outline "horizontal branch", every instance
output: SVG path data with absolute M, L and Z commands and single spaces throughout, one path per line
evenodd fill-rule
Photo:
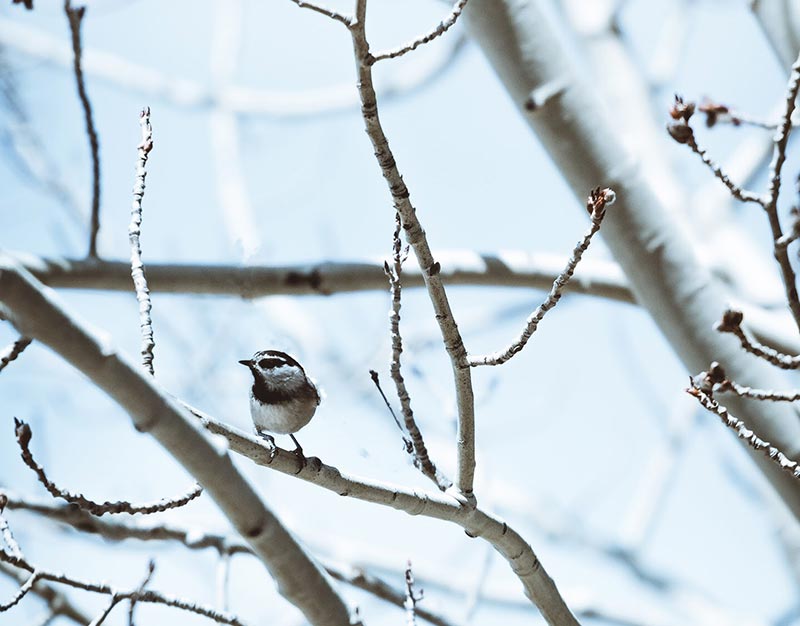
M 36 499 L 24 498 L 6 491 L 0 491 L 0 498 L 7 497 L 7 510 L 21 510 L 40 515 L 48 519 L 67 524 L 79 531 L 98 535 L 106 539 L 118 541 L 129 539 L 144 541 L 176 541 L 191 550 L 214 549 L 221 555 L 253 554 L 252 549 L 236 536 L 204 531 L 194 527 L 183 527 L 170 524 L 155 524 L 97 518 L 70 505 L 58 504 Z M 360 568 L 350 568 L 330 563 L 323 564 L 330 577 L 372 594 L 399 607 L 403 607 L 404 593 L 379 578 Z M 418 616 L 437 626 L 451 626 L 448 618 L 423 608 L 418 608 Z
M 386 291 L 386 281 L 383 259 L 342 262 L 324 262 L 286 266 L 201 264 L 147 263 L 148 282 L 152 291 L 162 293 L 198 294 L 254 298 L 273 295 L 325 295 L 370 291 Z M 491 254 L 453 250 L 435 253 L 441 265 L 440 275 L 448 286 L 508 287 L 549 290 L 569 260 L 566 256 L 510 251 Z M 23 253 L 16 254 L 22 265 L 38 279 L 50 287 L 130 292 L 130 265 L 126 262 L 40 257 Z M 626 303 L 635 303 L 635 297 L 620 267 L 614 262 L 583 260 L 564 289 L 568 293 L 590 295 Z M 747 309 L 750 329 L 761 342 L 787 352 L 800 352 L 800 345 L 793 327 L 786 326 L 775 316 L 754 307 L 736 304 Z M 403 271 L 403 288 L 419 288 L 425 286 L 422 274 L 418 266 L 410 265 Z
M 177 293 L 242 296 L 248 299 L 270 295 L 330 295 L 334 293 L 387 290 L 383 259 L 337 262 L 333 261 L 285 266 L 253 266 L 210 264 L 177 264 L 147 263 L 148 284 L 153 292 Z M 480 254 L 469 251 L 449 251 L 435 254 L 441 266 L 440 276 L 449 285 L 462 285 L 534 288 L 548 290 L 565 265 L 567 257 L 518 251 L 493 254 Z M 96 289 L 128 292 L 130 288 L 130 266 L 127 262 L 38 257 L 22 253 L 17 256 L 28 271 L 45 284 L 57 288 Z M 619 267 L 614 262 L 585 262 L 577 270 L 566 288 L 568 292 L 594 295 L 628 303 L 634 302 L 634 297 Z M 403 270 L 403 285 L 407 288 L 424 286 L 422 271 L 418 267 L 410 265 Z

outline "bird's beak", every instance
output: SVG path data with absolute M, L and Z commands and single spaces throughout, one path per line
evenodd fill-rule
M 247 368 L 251 368 L 253 364 L 252 360 L 248 359 L 246 360 L 239 360 L 238 362 L 243 365 L 249 367 Z

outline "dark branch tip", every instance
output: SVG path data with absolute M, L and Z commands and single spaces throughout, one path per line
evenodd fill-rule
M 720 332 L 735 332 L 739 330 L 742 322 L 743 322 L 743 312 L 735 309 L 728 309 L 723 313 L 723 317 L 717 324 L 715 328 Z

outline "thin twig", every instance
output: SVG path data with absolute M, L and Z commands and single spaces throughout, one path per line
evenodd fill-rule
M 8 492 L 1 492 L 0 496 L 7 497 L 9 510 L 24 510 L 71 526 L 77 531 L 95 534 L 109 540 L 120 541 L 124 539 L 134 539 L 144 541 L 176 541 L 190 550 L 215 549 L 221 559 L 229 560 L 233 556 L 239 554 L 253 555 L 253 550 L 238 537 L 210 532 L 196 528 L 187 528 L 164 524 L 148 525 L 95 517 L 73 506 L 24 498 Z M 383 580 L 359 568 L 348 568 L 332 563 L 322 563 L 331 577 L 367 592 L 399 607 L 403 607 L 405 595 L 401 589 L 393 587 Z M 422 608 L 417 608 L 417 616 L 438 626 L 454 626 L 445 617 Z M 217 609 L 226 610 L 220 602 L 223 575 L 221 570 L 228 569 L 220 566 L 217 589 Z M 84 619 L 82 625 L 90 620 Z
M 138 588 L 138 592 L 142 593 L 151 580 L 155 570 L 155 561 L 151 559 L 148 563 L 148 569 L 144 579 Z M 134 626 L 134 613 L 136 604 L 138 600 L 138 596 L 134 596 L 130 599 L 128 615 L 128 626 Z M 219 607 L 223 611 L 227 611 L 227 607 Z
M 55 617 L 62 616 L 81 626 L 84 626 L 92 619 L 73 603 L 67 595 L 59 591 L 53 586 L 39 580 L 33 586 L 32 593 L 45 601 L 51 613 Z M 16 580 L 20 585 L 25 583 L 29 575 L 12 566 L 0 561 L 0 573 Z
M 730 414 L 726 408 L 718 403 L 698 381 L 690 377 L 690 387 L 686 389 L 687 393 L 695 397 L 706 410 L 719 416 L 723 423 L 734 431 L 738 437 L 755 450 L 763 453 L 779 467 L 794 478 L 800 480 L 800 467 L 797 462 L 790 459 L 782 452 L 768 442 L 760 439 L 756 433 L 746 427 L 743 421 Z
M 722 170 L 720 166 L 711 159 L 707 154 L 706 150 L 700 147 L 694 138 L 686 142 L 693 152 L 699 156 L 703 162 L 713 173 L 729 190 L 732 196 L 743 202 L 750 202 L 762 204 L 763 200 L 762 196 L 755 192 L 744 189 L 732 181 L 728 175 Z
M 90 229 L 89 249 L 88 253 L 90 257 L 97 258 L 97 239 L 100 227 L 99 211 L 100 207 L 100 173 L 99 140 L 94 123 L 91 103 L 86 89 L 82 65 L 81 24 L 86 11 L 86 7 L 72 8 L 70 0 L 65 0 L 64 9 L 67 16 L 71 32 L 73 55 L 73 65 L 79 97 L 83 108 L 92 161 L 92 174 L 93 178 L 92 193 L 92 205 Z
M 714 174 L 729 190 L 733 196 L 743 202 L 754 202 L 763 206 L 764 198 L 757 194 L 743 189 L 732 181 L 728 175 L 714 162 L 707 155 L 706 151 L 699 146 L 692 127 L 690 121 L 696 110 L 696 105 L 690 101 L 684 101 L 680 95 L 676 94 L 669 113 L 673 121 L 667 124 L 667 130 L 671 137 L 678 143 L 688 145 L 693 152 L 698 155 Z
M 705 115 L 706 126 L 711 128 L 718 124 L 727 124 L 735 126 L 749 126 L 773 131 L 777 129 L 778 124 L 737 111 L 724 104 L 706 99 L 697 106 L 698 111 Z
M 783 234 L 777 207 L 781 181 L 781 171 L 786 158 L 786 151 L 789 137 L 792 127 L 792 116 L 795 110 L 797 97 L 800 90 L 800 54 L 792 66 L 787 87 L 785 101 L 785 107 L 773 140 L 774 144 L 773 155 L 769 168 L 769 184 L 766 201 L 762 204 L 769 220 L 774 246 L 774 254 L 779 264 L 789 307 L 798 329 L 800 329 L 800 300 L 797 289 L 796 276 L 789 259 L 786 246 L 774 245 L 782 238 Z
M 80 494 L 74 494 L 62 489 L 49 480 L 43 468 L 35 461 L 29 447 L 32 436 L 32 432 L 28 424 L 15 418 L 15 433 L 21 450 L 22 458 L 26 465 L 35 472 L 39 480 L 52 496 L 63 499 L 94 515 L 126 513 L 131 514 L 148 514 L 161 512 L 183 506 L 200 495 L 203 488 L 197 483 L 187 494 L 174 499 L 163 499 L 158 502 L 136 505 L 126 501 L 122 501 L 98 503 L 88 499 Z
M 147 106 L 140 114 L 140 125 L 142 133 L 142 139 L 137 148 L 138 156 L 136 167 L 136 177 L 133 193 L 134 198 L 132 204 L 131 219 L 129 227 L 129 238 L 131 250 L 131 273 L 139 306 L 140 325 L 142 337 L 142 365 L 154 376 L 153 353 L 155 345 L 153 335 L 152 320 L 150 315 L 151 309 L 151 299 L 141 255 L 140 239 L 142 218 L 142 200 L 144 195 L 146 174 L 146 165 L 149 153 L 153 148 L 152 131 L 150 120 L 150 110 Z
M 94 619 L 90 623 L 88 626 L 100 626 L 110 614 L 112 611 L 122 600 L 116 593 L 112 593 L 111 598 L 105 609 Z
M 5 545 L 11 552 L 15 556 L 21 557 L 22 553 L 20 547 L 13 534 L 3 513 L 8 501 L 6 494 L 0 494 L 0 537 Z
M 423 45 L 433 40 L 447 32 L 456 22 L 467 4 L 468 0 L 457 0 L 447 17 L 440 22 L 433 30 L 415 39 L 402 47 L 392 50 L 387 51 L 374 55 L 373 63 L 382 60 L 387 59 L 396 58 L 414 50 L 421 45 Z
M 34 570 L 27 579 L 21 586 L 9 602 L 0 605 L 0 612 L 4 612 L 10 609 L 21 601 L 26 594 L 32 590 L 40 575 L 38 571 Z
M 404 450 L 408 453 L 413 455 L 414 449 L 413 443 L 406 435 L 406 431 L 398 418 L 381 386 L 379 378 L 378 372 L 374 370 L 369 370 L 370 376 L 373 383 L 375 385 L 394 421 L 402 435 L 403 444 Z
M 701 373 L 694 379 L 698 386 L 712 396 L 716 393 L 724 393 L 729 392 L 739 396 L 761 401 L 795 402 L 800 399 L 800 391 L 782 392 L 771 390 L 758 389 L 736 383 L 728 378 L 723 367 L 717 362 L 712 362 L 709 370 Z
M 743 349 L 747 352 L 765 360 L 782 369 L 791 370 L 800 368 L 800 355 L 796 356 L 788 355 L 756 341 L 747 335 L 741 325 L 744 318 L 742 311 L 731 309 L 724 311 L 722 319 L 715 327 L 719 332 L 732 334 L 738 338 Z
M 593 237 L 599 230 L 606 211 L 606 207 L 615 202 L 615 193 L 609 188 L 601 190 L 599 188 L 592 191 L 587 202 L 587 206 L 591 219 L 591 226 L 582 239 L 576 246 L 563 271 L 557 276 L 545 301 L 530 315 L 520 336 L 505 349 L 485 356 L 469 357 L 469 366 L 498 365 L 506 362 L 523 349 L 538 327 L 539 322 L 544 318 L 548 311 L 555 307 L 560 299 L 566 286 L 573 274 L 584 253 L 588 249 Z
M 416 626 L 416 604 L 425 597 L 422 589 L 417 595 L 414 590 L 414 581 L 411 563 L 409 560 L 405 573 L 405 600 L 404 605 L 406 613 L 406 626 Z
M 25 337 L 21 337 L 15 341 L 0 352 L 0 372 L 12 361 L 16 360 L 21 353 L 28 347 L 32 341 L 32 339 Z
M 290 0 L 300 8 L 305 8 L 324 15 L 349 27 L 351 23 L 352 18 L 340 13 L 339 13 L 324 6 L 302 0 Z
M 154 603 L 176 608 L 207 617 L 219 623 L 235 626 L 245 626 L 243 622 L 237 617 L 199 604 L 151 590 L 139 591 L 138 589 L 126 591 L 119 591 L 114 589 L 106 583 L 97 583 L 73 578 L 63 574 L 36 568 L 25 559 L 16 557 L 0 549 L 0 560 L 16 567 L 32 573 L 37 572 L 39 579 L 63 584 L 71 587 L 119 598 L 118 601 L 127 600 L 136 597 L 138 602 Z
M 408 253 L 408 249 L 403 250 L 400 237 L 401 221 L 400 213 L 396 213 L 396 226 L 393 236 L 392 266 L 386 263 L 385 271 L 389 280 L 392 305 L 389 318 L 392 347 L 392 355 L 390 367 L 391 378 L 394 382 L 406 429 L 413 445 L 415 466 L 426 476 L 435 483 L 440 490 L 444 491 L 452 486 L 452 481 L 440 471 L 430 457 L 422 435 L 414 416 L 410 398 L 401 369 L 401 355 L 403 350 L 402 337 L 400 333 L 401 285 L 402 264 Z
M 376 95 L 373 83 L 372 70 L 373 59 L 365 32 L 366 0 L 357 0 L 355 18 L 350 25 L 358 76 L 358 90 L 362 105 L 362 115 L 367 134 L 373 146 L 375 156 L 388 186 L 396 211 L 400 214 L 407 241 L 413 249 L 425 281 L 446 350 L 451 361 L 455 382 L 458 413 L 457 440 L 457 468 L 455 486 L 459 493 L 469 502 L 474 504 L 473 486 L 475 469 L 475 431 L 474 400 L 470 369 L 467 359 L 467 352 L 453 315 L 440 274 L 441 266 L 434 258 L 423 229 L 410 198 L 410 193 L 401 175 L 380 122 Z

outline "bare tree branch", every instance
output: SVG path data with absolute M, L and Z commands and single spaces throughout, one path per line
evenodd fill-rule
M 401 369 L 401 355 L 403 350 L 402 337 L 400 332 L 401 286 L 402 265 L 409 249 L 403 251 L 400 234 L 402 224 L 399 213 L 397 213 L 393 243 L 392 266 L 386 263 L 385 271 L 389 279 L 392 302 L 392 308 L 389 315 L 392 352 L 390 368 L 391 376 L 395 386 L 406 428 L 413 447 L 414 463 L 422 473 L 434 482 L 440 490 L 444 491 L 452 486 L 452 481 L 439 470 L 429 455 L 427 448 L 414 416 L 410 398 Z M 378 384 L 377 375 L 372 379 Z
M 221 557 L 230 557 L 240 554 L 254 555 L 252 549 L 237 537 L 205 531 L 198 528 L 186 528 L 168 524 L 146 525 L 116 520 L 107 520 L 93 516 L 75 507 L 25 498 L 6 491 L 0 493 L 7 498 L 9 510 L 22 510 L 37 514 L 49 519 L 67 524 L 79 531 L 96 534 L 110 540 L 135 539 L 145 541 L 176 541 L 191 550 L 211 548 L 217 551 Z M 402 608 L 405 600 L 404 592 L 360 568 L 348 568 L 327 561 L 324 566 L 330 576 Z M 447 618 L 424 608 L 417 608 L 417 616 L 438 626 L 454 626 Z
M 21 337 L 1 351 L 0 352 L 0 372 L 11 362 L 17 359 L 20 354 L 29 346 L 32 341 L 30 338 L 25 337 Z
M 13 566 L 37 575 L 38 579 L 45 580 L 92 592 L 112 596 L 112 604 L 107 607 L 108 612 L 120 601 L 135 598 L 138 602 L 155 603 L 173 607 L 207 617 L 219 623 L 235 626 L 244 626 L 243 622 L 237 617 L 220 612 L 205 606 L 174 597 L 151 590 L 142 591 L 138 590 L 119 591 L 105 583 L 96 583 L 75 578 L 62 574 L 36 568 L 23 558 L 16 557 L 0 549 L 0 560 Z M 100 624 L 107 615 L 107 612 L 97 618 Z
M 33 594 L 43 599 L 47 604 L 51 615 L 55 617 L 62 616 L 81 626 L 85 626 L 92 619 L 80 609 L 74 605 L 66 595 L 47 583 L 37 580 L 32 589 Z M 20 570 L 0 561 L 0 573 L 14 579 L 21 585 L 28 579 L 29 575 Z
M 185 495 L 174 499 L 164 500 L 154 503 L 134 505 L 127 501 L 122 501 L 98 503 L 88 499 L 80 494 L 73 494 L 59 487 L 49 480 L 44 470 L 34 459 L 29 447 L 32 436 L 32 432 L 28 424 L 15 418 L 15 433 L 20 446 L 23 460 L 27 466 L 35 472 L 39 480 L 49 493 L 55 497 L 60 498 L 94 515 L 126 513 L 131 514 L 152 514 L 183 506 L 199 496 L 203 491 L 201 486 L 197 484 Z
M 20 332 L 49 346 L 90 378 L 126 410 L 139 430 L 150 433 L 201 483 L 246 540 L 277 581 L 280 593 L 301 610 L 314 626 L 351 626 L 350 612 L 326 575 L 283 526 L 233 464 L 226 447 L 208 438 L 180 405 L 156 386 L 154 380 L 117 353 L 107 342 L 92 335 L 56 301 L 55 297 L 6 254 L 0 257 L 0 300 L 12 314 L 14 323 Z
M 591 218 L 591 225 L 588 231 L 574 249 L 565 268 L 556 278 L 546 299 L 529 317 L 519 338 L 511 343 L 506 349 L 484 356 L 469 356 L 469 362 L 470 366 L 493 365 L 499 365 L 506 362 L 523 349 L 548 311 L 555 307 L 560 299 L 565 286 L 570 280 L 583 254 L 588 248 L 594 235 L 598 232 L 604 216 L 606 207 L 615 201 L 615 193 L 609 189 L 600 190 L 596 189 L 589 195 L 588 207 Z
M 468 0 L 457 0 L 447 17 L 440 22 L 432 31 L 415 39 L 407 44 L 396 49 L 379 53 L 374 56 L 374 63 L 386 59 L 396 58 L 414 50 L 420 46 L 426 44 L 447 32 L 457 21 L 467 3 Z
M 92 163 L 92 204 L 89 245 L 89 257 L 97 258 L 97 238 L 100 227 L 99 211 L 100 207 L 100 173 L 99 140 L 94 123 L 91 103 L 86 89 L 82 65 L 81 25 L 86 11 L 86 7 L 72 8 L 70 0 L 65 0 L 64 9 L 67 16 L 71 32 L 73 55 L 73 67 L 79 96 L 84 113 L 87 134 L 89 139 Z
M 800 368 L 800 355 L 794 356 L 782 353 L 768 346 L 763 345 L 750 338 L 744 330 L 741 325 L 744 320 L 744 315 L 740 310 L 729 309 L 724 312 L 722 319 L 714 326 L 718 332 L 732 334 L 739 339 L 742 348 L 747 352 L 765 360 L 770 363 L 782 369 L 791 370 Z
M 766 364 L 756 363 L 740 350 L 736 342 L 709 331 L 729 297 L 721 283 L 700 264 L 689 241 L 644 176 L 639 163 L 621 142 L 621 131 L 608 114 L 592 80 L 576 69 L 565 37 L 555 28 L 543 2 L 521 2 L 517 0 L 471 0 L 463 15 L 473 40 L 481 47 L 524 118 L 564 176 L 577 199 L 588 189 L 600 183 L 615 188 L 618 200 L 603 226 L 603 238 L 626 274 L 639 302 L 646 308 L 689 371 L 698 371 L 715 359 L 725 363 L 733 378 L 761 388 L 781 387 L 780 376 Z M 758 404 L 733 398 L 731 408 L 788 456 L 800 458 L 800 425 L 797 408 L 786 404 Z M 800 494 L 796 481 L 755 450 L 748 448 L 754 460 L 796 516 L 800 518 Z M 533 112 L 524 107 L 531 94 L 555 82 L 566 87 Z
M 477 507 L 473 507 L 454 495 L 450 489 L 445 493 L 413 489 L 348 475 L 314 457 L 308 458 L 304 465 L 292 452 L 267 445 L 258 439 L 219 421 L 195 408 L 185 405 L 211 433 L 221 435 L 227 439 L 231 450 L 248 458 L 255 463 L 311 483 L 340 495 L 378 504 L 408 513 L 452 522 L 462 527 L 470 537 L 480 537 L 491 544 L 506 560 L 522 583 L 527 596 L 539 609 L 549 624 L 577 624 L 551 578 L 529 544 L 508 524 Z
M 792 116 L 795 110 L 797 97 L 800 90 L 800 56 L 799 54 L 791 69 L 785 97 L 785 107 L 773 140 L 774 144 L 772 160 L 769 167 L 769 186 L 766 200 L 763 205 L 768 217 L 772 234 L 774 249 L 774 253 L 780 267 L 789 307 L 797 325 L 800 330 L 800 300 L 797 289 L 796 276 L 789 259 L 787 248 L 776 244 L 783 235 L 777 205 L 781 182 L 781 171 L 786 158 L 786 151 L 789 137 L 792 127 Z
M 792 460 L 777 448 L 768 442 L 763 440 L 753 431 L 747 428 L 743 421 L 730 414 L 726 408 L 722 406 L 694 379 L 690 379 L 690 386 L 686 391 L 698 400 L 706 410 L 719 416 L 723 423 L 734 431 L 738 437 L 755 450 L 764 454 L 782 470 L 796 479 L 800 480 L 800 467 L 797 462 Z
M 140 326 L 142 337 L 141 347 L 142 365 L 150 374 L 154 376 L 153 351 L 155 346 L 152 327 L 150 294 L 141 255 L 140 239 L 142 218 L 142 200 L 144 195 L 146 174 L 146 165 L 149 153 L 153 148 L 152 131 L 149 106 L 141 111 L 140 118 L 140 125 L 142 133 L 142 139 L 137 148 L 138 154 L 136 169 L 136 178 L 133 191 L 133 199 L 129 229 L 129 238 L 131 250 L 131 256 L 130 267 L 139 309 Z
M 367 133 L 373 146 L 376 158 L 389 188 L 395 208 L 401 216 L 406 239 L 412 248 L 418 261 L 452 367 L 456 389 L 456 400 L 458 408 L 457 465 L 455 487 L 467 501 L 474 502 L 473 485 L 475 466 L 474 402 L 470 368 L 467 359 L 467 352 L 452 313 L 440 274 L 441 266 L 434 258 L 421 225 L 409 197 L 409 191 L 402 178 L 380 122 L 372 74 L 373 58 L 365 32 L 366 4 L 365 0 L 357 0 L 355 18 L 349 24 L 357 67 L 359 95 L 362 103 L 362 115 Z

